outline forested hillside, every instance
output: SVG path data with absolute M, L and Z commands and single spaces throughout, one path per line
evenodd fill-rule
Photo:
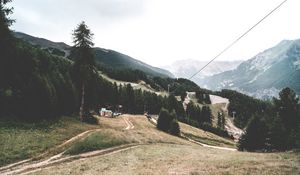
M 121 71 L 136 70 L 142 71 L 147 75 L 163 77 L 174 77 L 169 71 L 155 67 L 149 65 L 124 54 L 111 50 L 97 47 L 93 49 L 95 62 L 104 68 L 103 71 L 112 69 Z M 68 45 L 62 42 L 55 42 L 42 38 L 32 36 L 19 32 L 13 32 L 14 36 L 23 40 L 29 43 L 34 46 L 42 49 L 52 54 L 56 55 L 71 58 L 69 57 L 71 50 L 71 46 Z
M 1 71 L 3 72 L 1 78 L 1 106 L 3 107 L 1 111 L 1 116 L 15 116 L 27 119 L 35 119 L 56 117 L 65 114 L 70 114 L 78 111 L 79 99 L 79 90 L 75 85 L 71 75 L 72 62 L 62 57 L 54 56 L 40 49 L 31 46 L 23 41 L 12 39 L 14 47 L 10 48 L 12 52 L 7 52 L 1 61 Z M 117 87 L 100 76 L 96 75 L 94 84 L 88 87 L 87 102 L 90 109 L 94 109 L 96 106 L 101 105 L 115 106 L 119 104 L 124 104 L 125 111 L 136 113 L 144 113 L 144 103 L 150 103 L 146 105 L 151 113 L 158 113 L 164 98 L 148 92 L 143 92 L 139 90 L 134 91 L 130 85 L 123 87 Z
M 240 150 L 254 151 L 259 150 L 269 151 L 274 150 L 286 150 L 300 147 L 300 104 L 299 99 L 294 91 L 289 88 L 284 88 L 279 94 L 279 98 L 274 98 L 270 101 L 265 101 L 259 100 L 232 90 L 223 90 L 217 93 L 217 94 L 230 100 L 230 104 L 228 108 L 229 114 L 234 119 L 234 123 L 246 131 L 239 141 L 239 146 Z

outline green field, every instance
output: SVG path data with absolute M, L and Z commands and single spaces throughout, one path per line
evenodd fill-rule
M 21 160 L 34 157 L 46 151 L 57 151 L 54 147 L 62 143 L 66 140 L 86 130 L 98 128 L 99 126 L 95 125 L 91 125 L 85 124 L 74 118 L 68 117 L 63 117 L 56 120 L 50 121 L 46 121 L 34 123 L 28 123 L 19 121 L 5 120 L 0 120 L 0 166 L 4 165 Z

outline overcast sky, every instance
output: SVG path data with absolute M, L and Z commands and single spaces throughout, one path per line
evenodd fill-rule
M 15 0 L 11 4 L 14 8 L 14 13 L 11 17 L 16 19 L 16 23 L 12 26 L 13 30 L 20 31 L 35 36 L 72 44 L 71 32 L 79 22 L 84 20 L 94 34 L 95 46 L 115 50 L 155 66 L 169 65 L 176 60 L 186 59 L 207 60 L 211 59 L 219 52 L 281 2 L 283 0 L 55 0 Z M 260 52 L 275 45 L 284 39 L 300 39 L 300 0 L 289 0 L 283 6 L 236 45 L 218 59 L 221 60 L 243 60 L 248 59 Z

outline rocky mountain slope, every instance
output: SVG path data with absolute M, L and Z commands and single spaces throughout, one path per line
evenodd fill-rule
M 299 96 L 300 92 L 300 40 L 284 40 L 274 47 L 266 50 L 260 53 L 254 57 L 240 64 L 236 69 L 217 74 L 203 79 L 199 83 L 200 85 L 214 90 L 225 89 L 233 89 L 260 98 L 264 99 L 268 98 L 272 96 L 276 96 L 281 89 L 285 87 L 289 87 L 296 91 Z

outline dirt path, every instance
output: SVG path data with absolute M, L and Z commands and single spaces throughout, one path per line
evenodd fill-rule
M 109 155 L 113 154 L 140 146 L 141 145 L 135 144 L 126 144 L 128 145 L 124 145 L 106 149 L 89 152 L 76 155 L 72 156 L 66 156 L 61 153 L 41 162 L 33 162 L 29 164 L 25 165 L 22 166 L 12 170 L 8 170 L 0 172 L 0 174 L 6 175 L 21 174 L 28 174 L 42 169 L 51 166 L 57 165 L 63 163 L 70 162 L 75 160 L 84 159 L 91 157 L 103 155 Z
M 55 149 L 59 149 L 67 145 L 68 144 L 70 144 L 77 140 L 79 140 L 85 138 L 94 132 L 101 130 L 99 129 L 94 129 L 92 130 L 88 130 L 77 135 L 67 140 L 61 144 L 55 147 Z M 32 161 L 33 161 L 33 158 L 29 158 L 31 159 L 22 160 L 22 161 L 11 164 L 5 166 L 0 168 L 0 174 L 5 171 L 11 169 L 13 169 L 15 167 L 22 166 L 27 164 Z M 37 159 L 42 158 L 46 155 L 49 154 L 49 151 L 47 151 L 36 157 Z M 54 156 L 53 156 L 46 160 L 51 160 L 56 158 L 59 154 Z
M 125 116 L 127 115 L 122 116 L 122 117 L 125 122 L 127 126 L 125 129 L 125 130 L 129 130 L 134 129 L 134 126 L 132 122 Z
M 122 151 L 138 146 L 139 145 L 133 144 L 128 144 L 130 145 L 125 145 L 117 147 L 101 150 L 99 150 L 72 156 L 68 156 L 64 155 L 64 151 L 60 153 L 50 157 L 48 159 L 35 161 L 34 162 L 32 158 L 8 165 L 0 168 L 0 174 L 2 175 L 3 174 L 7 175 L 14 174 L 26 173 L 30 172 L 46 167 L 54 165 L 79 159 L 87 158 L 89 157 L 108 154 L 115 153 Z M 87 137 L 91 134 L 95 132 L 100 131 L 100 129 L 92 129 L 94 130 L 89 130 L 81 133 L 69 139 L 56 147 L 56 149 L 59 149 L 78 140 L 83 139 Z M 126 115 L 123 115 L 122 118 L 125 122 L 126 126 L 125 130 L 129 130 L 134 129 L 134 124 L 130 121 Z M 38 157 L 42 158 L 49 153 L 48 151 L 38 156 Z
M 198 141 L 196 141 L 192 139 L 190 139 L 190 138 L 183 135 L 183 137 L 187 139 L 187 140 L 191 142 L 202 146 L 205 147 L 217 149 L 231 151 L 237 151 L 237 149 L 233 148 L 224 147 L 214 146 L 205 144 Z
M 95 156 L 106 155 L 114 154 L 126 150 L 136 148 L 142 144 L 128 144 L 106 149 L 89 152 L 76 155 L 64 155 L 64 151 L 60 153 L 50 157 L 46 159 L 42 159 L 34 161 L 33 159 L 26 160 L 3 167 L 0 170 L 0 174 L 6 175 L 19 174 L 26 174 L 40 170 L 47 167 L 69 162 L 80 159 L 84 159 Z M 89 130 L 79 134 L 64 142 L 56 148 L 61 148 L 78 140 L 83 139 L 95 132 L 101 129 L 95 129 L 93 130 Z M 221 147 L 213 146 L 204 144 L 184 136 L 187 140 L 196 144 L 206 147 L 217 149 L 227 150 L 232 151 L 236 151 L 236 149 Z M 126 115 L 123 115 L 122 118 L 125 122 L 126 126 L 125 130 L 129 130 L 134 129 L 134 125 Z M 154 125 L 156 125 L 157 121 L 155 118 L 151 117 L 148 121 Z M 42 154 L 47 156 L 47 153 Z
M 237 149 L 233 148 L 222 147 L 209 145 L 202 143 L 198 141 L 196 141 L 188 137 L 183 134 L 182 133 L 182 137 L 191 142 L 202 146 L 205 147 L 217 149 L 232 151 L 237 151 Z M 157 119 L 156 121 L 152 116 L 149 120 L 150 123 L 154 125 L 158 124 L 157 123 Z

